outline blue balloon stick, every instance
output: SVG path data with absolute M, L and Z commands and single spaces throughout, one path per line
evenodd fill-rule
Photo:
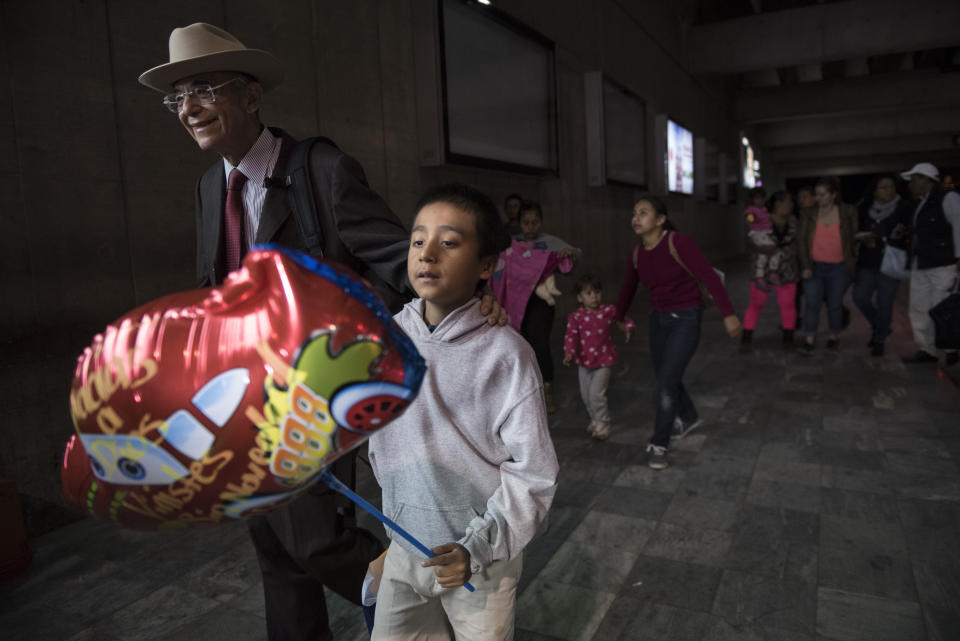
M 330 472 L 329 468 L 323 470 L 319 476 L 330 488 L 342 494 L 361 507 L 385 525 L 401 536 L 429 558 L 436 556 L 432 551 L 375 507 L 360 496 L 351 490 Z M 462 585 L 470 592 L 474 592 L 475 588 L 467 581 Z

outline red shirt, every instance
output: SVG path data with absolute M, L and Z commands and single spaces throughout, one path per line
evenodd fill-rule
M 643 283 L 648 289 L 653 310 L 671 312 L 701 306 L 698 282 L 671 255 L 666 235 L 654 248 L 648 251 L 641 246 L 636 252 L 631 251 L 628 256 L 626 274 L 620 290 L 615 318 L 622 320 L 633 299 L 638 284 Z M 678 255 L 686 266 L 707 289 L 714 299 L 723 316 L 734 315 L 734 308 L 724 287 L 718 276 L 692 239 L 679 232 L 666 232 L 673 235 L 673 243 Z M 634 267 L 635 252 L 638 266 Z

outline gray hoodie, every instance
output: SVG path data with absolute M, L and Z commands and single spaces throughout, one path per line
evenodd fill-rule
M 400 417 L 369 438 L 369 458 L 383 494 L 383 511 L 429 548 L 457 541 L 471 553 L 471 572 L 479 572 L 494 561 L 515 558 L 531 539 L 546 516 L 556 490 L 558 464 L 548 428 L 540 376 L 532 349 L 516 331 L 508 327 L 490 327 L 479 311 L 479 300 L 474 299 L 447 315 L 431 334 L 421 315 L 422 299 L 409 302 L 394 319 L 410 337 L 428 364 L 419 395 Z M 409 543 L 387 530 L 393 540 L 415 555 L 421 555 Z

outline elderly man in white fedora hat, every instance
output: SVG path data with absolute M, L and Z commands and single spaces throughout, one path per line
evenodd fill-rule
M 907 363 L 912 364 L 937 362 L 934 327 L 928 312 L 950 294 L 960 271 L 960 194 L 954 191 L 944 192 L 939 183 L 939 172 L 932 163 L 920 163 L 900 175 L 908 181 L 911 192 L 918 201 L 913 218 L 913 236 L 910 254 L 910 289 L 909 316 L 917 349 L 915 355 L 902 359 Z M 958 359 L 957 351 L 946 351 L 946 365 L 955 365 Z
M 196 195 L 198 285 L 218 285 L 227 273 L 237 268 L 244 253 L 252 244 L 273 242 L 343 262 L 370 279 L 388 302 L 402 302 L 408 286 L 405 275 L 408 235 L 399 219 L 367 183 L 360 165 L 324 138 L 309 147 L 309 180 L 316 211 L 295 213 L 295 200 L 289 176 L 297 141 L 279 129 L 262 126 L 259 115 L 263 94 L 283 81 L 283 70 L 277 58 L 265 51 L 247 48 L 236 37 L 214 26 L 200 23 L 173 30 L 169 40 L 170 61 L 144 72 L 139 79 L 142 84 L 164 93 L 163 105 L 176 116 L 201 149 L 216 152 L 221 158 L 200 177 Z M 320 483 L 287 506 L 248 522 L 262 570 L 268 631 L 270 641 L 314 641 L 332 639 L 324 598 L 324 584 L 357 604 L 368 563 L 379 556 L 384 546 L 371 532 L 354 527 L 351 510 Z M 301 231 L 297 215 L 315 219 L 322 240 L 310 243 Z M 352 458 L 339 466 L 338 475 L 353 477 Z

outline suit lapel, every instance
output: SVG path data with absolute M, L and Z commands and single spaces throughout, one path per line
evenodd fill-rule
M 274 240 L 282 225 L 291 214 L 291 210 L 286 188 L 272 187 L 267 190 L 255 239 L 256 244 L 268 243 Z M 287 174 L 287 166 L 290 153 L 297 142 L 281 130 L 272 128 L 271 132 L 282 137 L 281 148 L 272 174 L 272 178 L 284 178 Z
M 215 271 L 215 281 L 220 282 L 225 275 L 223 271 L 221 256 L 223 250 L 222 245 L 222 234 L 221 227 L 225 202 L 226 181 L 222 161 L 209 170 L 209 179 L 201 181 L 200 195 L 203 206 L 203 226 L 201 232 L 201 238 L 202 246 L 209 249 L 205 254 L 213 263 L 212 267 Z

